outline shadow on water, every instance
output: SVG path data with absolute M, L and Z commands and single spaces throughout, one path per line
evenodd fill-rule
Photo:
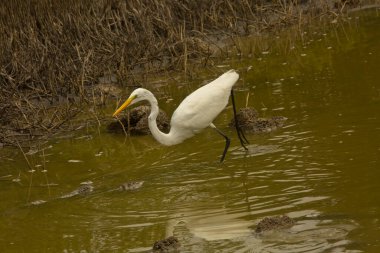
M 289 119 L 283 128 L 271 133 L 247 136 L 251 144 L 247 153 L 241 149 L 233 130 L 227 127 L 232 116 L 230 110 L 223 112 L 215 123 L 234 139 L 224 164 L 218 163 L 225 141 L 210 129 L 178 146 L 164 148 L 148 136 L 126 138 L 90 130 L 77 137 L 52 140 L 44 151 L 27 154 L 34 171 L 25 170 L 25 162 L 19 153 L 5 149 L 1 157 L 0 194 L 0 229 L 1 233 L 0 248 L 12 252 L 147 252 L 157 240 L 173 235 L 181 241 L 181 252 L 376 252 L 380 244 L 380 214 L 379 193 L 380 121 L 379 114 L 380 92 L 378 67 L 380 63 L 380 20 L 376 13 L 369 13 L 330 33 L 315 32 L 287 56 L 274 51 L 257 56 L 224 63 L 237 68 L 254 66 L 244 74 L 236 93 L 240 107 L 246 104 L 247 93 L 251 94 L 248 104 L 268 116 L 284 115 Z M 263 217 L 286 214 L 295 220 L 296 224 L 290 228 L 256 234 L 254 227 Z M 159 102 L 165 110 L 172 111 L 187 92 L 173 85 L 168 87 L 170 103 Z M 115 190 L 122 184 L 130 181 L 144 181 L 140 188 L 128 191 Z M 93 189 L 86 194 L 71 194 L 84 182 L 91 182 Z M 188 84 L 195 89 L 200 83 Z

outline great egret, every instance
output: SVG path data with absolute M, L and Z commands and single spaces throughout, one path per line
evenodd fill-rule
M 169 146 L 178 144 L 198 133 L 206 127 L 210 127 L 214 129 L 225 138 L 226 144 L 221 159 L 221 163 L 224 159 L 230 143 L 230 139 L 215 126 L 212 122 L 227 105 L 230 94 L 231 94 L 235 118 L 236 112 L 232 88 L 240 76 L 233 70 L 229 70 L 213 81 L 201 87 L 186 97 L 174 112 L 170 123 L 171 127 L 169 133 L 164 133 L 159 130 L 157 126 L 156 120 L 159 110 L 157 99 L 150 91 L 143 88 L 139 88 L 133 91 L 129 97 L 113 114 L 114 117 L 130 105 L 145 100 L 149 102 L 151 107 L 151 111 L 148 120 L 149 128 L 154 138 L 163 145 Z M 247 149 L 244 144 L 248 142 L 240 129 L 238 124 L 235 124 L 240 141 L 242 146 Z

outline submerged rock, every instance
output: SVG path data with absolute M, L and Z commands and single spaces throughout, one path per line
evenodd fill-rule
M 121 191 L 130 191 L 135 190 L 141 188 L 141 187 L 144 183 L 144 181 L 132 181 L 124 183 L 119 187 L 120 192 Z
M 126 116 L 120 120 L 123 125 L 122 127 L 120 123 L 121 122 L 117 121 L 110 123 L 107 127 L 108 132 L 120 133 L 124 133 L 123 126 L 124 126 L 126 132 L 132 135 L 146 135 L 150 134 L 148 123 L 148 117 L 150 113 L 150 107 L 143 105 L 134 108 L 129 111 L 129 124 L 128 123 L 128 119 Z M 157 117 L 157 125 L 160 130 L 164 132 L 168 132 L 170 127 L 168 115 L 160 109 L 159 113 Z
M 176 237 L 172 236 L 171 236 L 167 238 L 159 241 L 156 241 L 153 246 L 153 251 L 151 252 L 158 253 L 177 252 L 179 252 L 179 249 L 180 245 L 179 241 Z
M 239 122 L 239 126 L 243 127 L 243 126 L 254 122 L 258 119 L 259 115 L 259 114 L 256 109 L 248 107 L 244 108 L 240 108 L 236 115 L 237 121 Z M 235 127 L 235 119 L 233 118 L 230 123 L 231 128 L 232 127 Z
M 257 133 L 267 133 L 275 130 L 283 126 L 287 118 L 282 116 L 275 116 L 271 118 L 259 118 L 259 115 L 256 109 L 248 107 L 246 108 L 241 108 L 237 113 L 236 117 L 240 127 L 246 132 Z M 230 127 L 235 127 L 235 119 L 233 118 L 230 123 Z
M 60 198 L 70 198 L 79 195 L 86 195 L 92 192 L 94 188 L 92 184 L 92 182 L 86 182 L 81 185 L 75 190 L 67 194 L 61 196 Z
M 264 231 L 275 230 L 279 229 L 288 228 L 294 225 L 295 223 L 295 221 L 289 217 L 285 215 L 282 216 L 266 217 L 259 222 L 255 230 L 256 233 L 260 233 Z

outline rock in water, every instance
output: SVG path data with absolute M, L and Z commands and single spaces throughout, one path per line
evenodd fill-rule
M 148 124 L 148 117 L 150 113 L 150 107 L 145 105 L 139 106 L 134 108 L 129 111 L 129 124 L 128 123 L 128 119 L 126 116 L 120 120 L 124 127 L 126 132 L 128 132 L 132 135 L 146 135 L 150 134 L 150 130 Z M 165 112 L 160 109 L 159 113 L 157 117 L 157 125 L 160 130 L 164 132 L 168 132 L 170 127 L 169 120 Z M 123 133 L 123 127 L 121 126 L 119 120 L 111 123 L 107 127 L 108 132 Z
M 244 129 L 245 126 L 250 124 L 254 122 L 258 119 L 259 115 L 256 109 L 248 107 L 246 108 L 242 108 L 237 112 L 236 117 L 240 127 Z M 235 119 L 233 118 L 230 123 L 231 128 L 232 127 L 235 127 Z
M 144 181 L 132 181 L 124 183 L 118 188 L 122 191 L 130 191 L 138 189 L 143 185 Z
M 178 252 L 180 245 L 180 244 L 177 238 L 173 236 L 171 236 L 167 238 L 166 239 L 155 242 L 153 246 L 153 251 L 151 252 L 158 253 Z
M 273 131 L 277 129 L 278 128 L 282 127 L 287 119 L 286 117 L 279 116 L 275 116 L 269 119 L 265 118 L 258 118 L 256 121 L 249 125 L 244 128 L 246 131 L 256 133 L 268 133 Z
M 75 190 L 67 194 L 61 196 L 60 198 L 70 198 L 78 195 L 82 195 L 80 196 L 86 195 L 92 192 L 94 188 L 92 184 L 92 182 L 84 182 Z
M 279 116 L 275 116 L 271 118 L 259 118 L 259 113 L 253 108 L 246 107 L 248 108 L 241 108 L 238 112 L 236 116 L 239 125 L 244 131 L 252 133 L 267 133 L 275 130 L 278 128 L 282 127 L 287 119 L 286 117 Z M 230 123 L 230 127 L 235 127 L 235 122 L 234 117 Z
M 294 225 L 295 221 L 289 217 L 285 215 L 282 216 L 266 217 L 258 223 L 258 224 L 255 230 L 256 233 L 260 233 L 264 231 L 274 230 L 279 229 L 288 228 Z

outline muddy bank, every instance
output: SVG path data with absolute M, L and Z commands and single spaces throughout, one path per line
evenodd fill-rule
M 150 113 L 150 106 L 138 106 L 133 108 L 126 113 L 124 117 L 117 121 L 116 120 L 112 122 L 107 125 L 107 131 L 111 133 L 125 133 L 129 135 L 146 135 L 150 134 L 150 131 L 148 123 L 148 117 Z M 160 109 L 159 113 L 157 117 L 157 126 L 161 131 L 165 132 L 169 132 L 170 126 L 169 119 L 166 113 Z
M 90 0 L 80 1 L 73 0 L 57 2 L 46 0 L 30 2 L 17 0 L 4 2 L 0 8 L 2 14 L 0 40 L 0 145 L 15 145 L 16 141 L 32 140 L 61 131 L 76 129 L 70 122 L 80 114 L 87 114 L 98 122 L 96 107 L 104 104 L 105 92 L 95 89 L 99 83 L 105 85 L 112 84 L 122 86 L 134 85 L 147 75 L 161 71 L 184 71 L 189 77 L 199 69 L 212 64 L 212 58 L 224 53 L 224 47 L 235 36 L 253 34 L 260 35 L 296 24 L 301 27 L 312 19 L 331 16 L 335 18 L 349 8 L 360 6 L 364 1 L 323 0 L 319 1 L 239 1 L 235 0 L 223 1 L 121 1 Z M 83 108 L 92 107 L 91 113 L 83 112 Z

